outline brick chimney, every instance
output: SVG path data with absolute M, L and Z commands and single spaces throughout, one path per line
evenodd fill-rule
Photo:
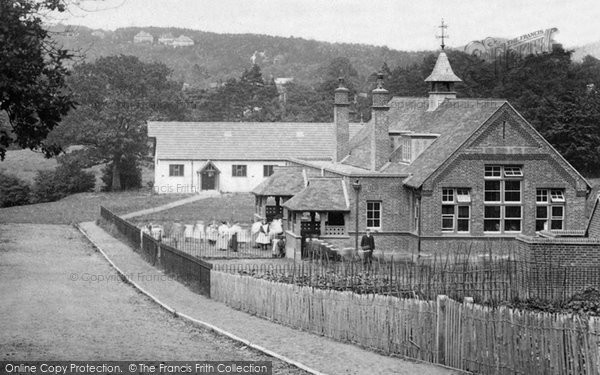
M 425 82 L 431 82 L 431 90 L 429 93 L 429 102 L 428 111 L 433 111 L 446 99 L 456 99 L 456 93 L 454 89 L 454 83 L 463 81 L 454 74 L 450 64 L 448 58 L 443 49 L 442 49 L 431 74 L 425 80 Z
M 388 162 L 391 149 L 389 131 L 389 125 L 387 115 L 389 108 L 388 104 L 389 98 L 389 92 L 383 88 L 383 74 L 379 72 L 377 86 L 372 92 L 372 98 L 373 102 L 372 106 L 371 137 L 371 170 L 379 170 L 384 164 Z
M 344 86 L 344 80 L 340 76 L 339 81 L 339 86 L 334 93 L 334 113 L 335 135 L 336 146 L 335 157 L 335 161 L 337 162 L 341 161 L 344 157 L 346 157 L 349 151 L 349 108 L 350 104 L 348 96 L 350 91 Z

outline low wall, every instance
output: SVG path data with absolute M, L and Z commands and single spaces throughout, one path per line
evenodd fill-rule
M 525 236 L 518 236 L 516 252 L 520 259 L 531 262 L 531 274 L 546 272 L 544 266 L 548 264 L 564 268 L 565 272 L 563 278 L 547 277 L 547 283 L 554 283 L 555 288 L 561 287 L 568 283 L 575 293 L 589 287 L 600 287 L 600 238 L 576 237 L 560 237 L 552 238 Z

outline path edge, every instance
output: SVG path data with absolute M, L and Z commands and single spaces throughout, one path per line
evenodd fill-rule
M 140 292 L 151 299 L 155 303 L 167 311 L 196 325 L 210 330 L 220 335 L 225 336 L 233 340 L 243 344 L 261 352 L 267 355 L 278 359 L 291 365 L 315 375 L 329 375 L 313 369 L 301 363 L 256 344 L 251 342 L 225 330 L 206 322 L 194 318 L 183 313 L 179 313 L 174 309 L 161 301 L 130 278 L 114 263 L 102 249 L 87 233 L 78 223 L 74 225 L 93 246 L 108 262 L 117 272 L 123 281 L 131 285 Z

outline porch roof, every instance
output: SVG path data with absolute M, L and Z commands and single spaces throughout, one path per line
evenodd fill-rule
M 276 168 L 273 174 L 262 182 L 256 187 L 252 191 L 253 194 L 261 196 L 293 196 L 302 190 L 305 186 L 305 178 L 303 172 L 303 168 L 298 166 L 284 166 Z
M 292 211 L 350 211 L 347 191 L 342 178 L 318 177 L 320 178 L 311 178 L 306 188 L 284 203 L 283 206 Z

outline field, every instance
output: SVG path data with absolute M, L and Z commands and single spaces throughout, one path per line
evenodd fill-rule
M 0 172 L 16 175 L 19 178 L 32 184 L 38 171 L 43 170 L 50 170 L 56 168 L 57 162 L 55 158 L 49 159 L 45 158 L 42 153 L 34 152 L 30 150 L 16 150 L 12 151 L 7 151 L 5 160 L 0 163 Z
M 56 158 L 45 158 L 42 153 L 26 149 L 24 150 L 17 150 L 7 151 L 5 160 L 0 162 L 0 172 L 11 174 L 32 184 L 38 171 L 55 169 L 58 164 Z M 149 181 L 153 181 L 153 173 L 152 164 L 149 165 L 145 164 L 142 167 L 142 186 L 146 186 Z M 87 170 L 93 173 L 96 177 L 96 186 L 95 191 L 100 191 L 102 187 L 101 175 L 104 164 L 92 167 Z
M 120 214 L 137 211 L 142 209 L 159 206 L 186 197 L 185 195 L 157 195 L 148 190 L 131 191 L 115 193 L 100 192 L 75 194 L 55 202 L 44 203 L 4 208 L 0 208 L 0 223 L 23 223 L 46 224 L 69 224 L 87 221 L 94 221 L 99 217 L 101 204 L 114 212 Z
M 222 197 L 209 198 L 197 201 L 186 205 L 180 206 L 167 210 L 147 215 L 132 218 L 131 221 L 135 223 L 144 223 L 148 222 L 159 223 L 178 222 L 184 224 L 188 223 L 192 224 L 199 220 L 203 220 L 207 224 L 214 221 L 218 223 L 222 221 L 237 222 L 251 225 L 254 211 L 254 195 L 247 193 L 243 194 L 239 194 L 227 194 Z

